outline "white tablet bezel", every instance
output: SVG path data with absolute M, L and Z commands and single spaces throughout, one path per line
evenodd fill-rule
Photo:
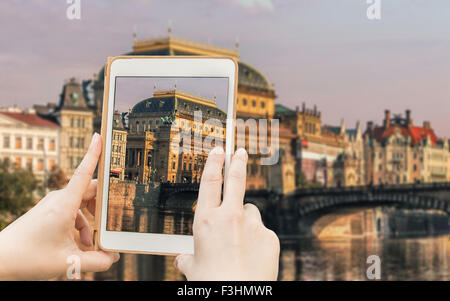
M 104 250 L 135 253 L 156 254 L 174 254 L 193 253 L 194 249 L 193 235 L 182 235 L 147 233 L 112 231 L 106 231 L 108 205 L 112 131 L 116 77 L 217 77 L 228 78 L 228 109 L 227 113 L 225 151 L 226 155 L 225 164 L 225 172 L 229 166 L 231 155 L 234 151 L 234 131 L 229 129 L 234 129 L 236 85 L 237 68 L 236 63 L 233 59 L 225 58 L 209 58 L 192 56 L 188 57 L 153 58 L 149 57 L 143 58 L 117 58 L 111 64 L 109 70 L 109 79 L 108 106 L 106 122 L 105 152 L 102 194 L 102 211 L 100 223 L 99 247 Z

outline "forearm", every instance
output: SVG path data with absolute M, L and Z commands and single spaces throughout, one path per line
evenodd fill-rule
M 11 245 L 8 241 L 6 233 L 0 232 L 0 281 L 10 280 L 14 280 L 17 279 L 12 266 L 15 260 L 11 257 L 15 255 L 10 252 Z

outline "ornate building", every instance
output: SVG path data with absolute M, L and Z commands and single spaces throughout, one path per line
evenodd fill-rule
M 404 119 L 401 115 L 396 115 L 392 118 L 389 110 L 385 110 L 385 118 L 381 126 L 377 126 L 372 122 L 368 122 L 367 129 L 364 135 L 364 151 L 366 162 L 366 181 L 375 185 L 382 184 L 398 184 L 420 182 L 435 182 L 446 181 L 448 177 L 449 148 L 447 139 L 439 139 L 436 135 L 429 122 L 425 121 L 422 127 L 414 126 L 410 111 L 406 110 Z
M 124 180 L 125 170 L 125 161 L 127 145 L 127 131 L 123 123 L 122 113 L 115 112 L 113 115 L 113 125 L 112 138 L 111 157 L 110 176 Z
M 345 149 L 337 158 L 333 165 L 333 172 L 334 186 L 354 186 L 365 185 L 364 154 L 364 144 L 359 122 L 357 122 L 355 129 L 346 129 L 343 119 L 339 127 L 328 127 L 329 130 L 344 138 Z
M 274 165 L 270 167 L 270 178 L 269 187 L 271 187 L 273 191 L 280 193 L 287 194 L 295 190 L 296 188 L 296 170 L 295 172 L 296 164 L 293 149 L 293 142 L 295 142 L 296 136 L 290 129 L 280 124 L 278 143 L 279 143 L 279 158 L 278 162 Z
M 252 118 L 266 118 L 270 121 L 274 115 L 275 92 L 273 87 L 265 76 L 259 71 L 253 67 L 241 61 L 237 51 L 204 44 L 193 42 L 171 37 L 166 38 L 140 41 L 134 40 L 133 51 L 126 55 L 191 55 L 222 56 L 234 58 L 239 60 L 238 91 L 237 96 L 237 118 L 245 120 Z M 263 189 L 268 187 L 269 181 L 269 167 L 260 165 L 261 161 L 261 149 L 257 154 L 249 154 L 247 187 L 250 189 Z M 101 111 L 103 100 L 104 68 L 102 68 L 93 84 L 94 95 L 93 110 L 96 114 L 94 125 L 95 130 L 99 131 L 101 124 Z M 258 133 L 253 137 L 249 134 L 245 135 L 246 145 L 251 141 L 258 141 Z
M 301 110 L 297 107 L 295 111 L 281 105 L 276 105 L 276 116 L 280 119 L 282 124 L 290 129 L 296 136 L 293 146 L 295 156 L 297 163 L 297 169 L 305 175 L 307 181 L 312 182 L 319 183 L 324 186 L 334 186 L 333 171 L 333 165 L 339 154 L 345 150 L 346 146 L 345 135 L 341 135 L 335 131 L 334 127 L 322 126 L 321 114 L 315 105 L 313 109 L 307 109 L 304 102 Z
M 79 82 L 72 78 L 64 84 L 58 105 L 49 104 L 46 106 L 36 106 L 35 109 L 40 116 L 56 123 L 60 126 L 60 144 L 59 151 L 60 157 L 59 164 L 68 178 L 70 178 L 87 151 L 93 132 L 93 121 L 94 115 L 86 99 L 86 94 Z
M 225 133 L 226 113 L 216 107 L 216 99 L 208 99 L 176 90 L 170 91 L 155 91 L 152 97 L 142 100 L 133 107 L 128 117 L 128 135 L 126 169 L 126 179 L 135 180 L 141 183 L 153 182 L 192 183 L 198 183 L 210 148 L 214 146 L 220 140 L 223 144 Z M 201 112 L 201 118 L 196 118 L 193 112 Z M 210 120 L 217 120 L 216 124 Z M 189 149 L 183 147 L 190 145 Z

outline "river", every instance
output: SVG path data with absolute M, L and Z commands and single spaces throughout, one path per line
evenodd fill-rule
M 321 241 L 317 239 L 282 240 L 282 245 L 280 259 L 280 267 L 279 280 L 367 280 L 366 271 L 370 264 L 365 263 L 369 255 L 378 255 L 381 260 L 381 280 L 450 280 L 449 266 L 450 262 L 450 235 L 443 236 L 420 238 L 409 238 L 381 239 L 369 237 L 364 238 Z
M 370 264 L 365 263 L 369 255 L 377 255 L 380 259 L 381 280 L 450 280 L 449 266 L 450 262 L 450 235 L 433 236 L 413 238 L 379 238 L 375 235 L 364 235 L 357 238 L 335 239 L 320 239 L 315 238 L 289 239 L 280 237 L 281 245 L 279 279 L 287 281 L 303 280 L 367 280 L 366 271 Z M 119 214 L 127 217 L 121 224 L 122 230 L 131 231 L 135 229 L 144 232 L 191 234 L 193 214 L 183 214 L 170 211 L 160 211 L 159 215 L 155 210 L 137 216 L 135 212 L 127 210 Z M 117 272 L 121 275 L 132 274 L 136 276 L 127 277 L 121 276 L 117 279 L 141 280 L 183 280 L 182 276 L 173 266 L 174 256 L 163 256 L 140 255 L 135 260 L 133 255 L 127 255 L 123 258 L 127 258 Z M 113 224 L 113 228 L 120 225 Z M 109 279 L 116 279 L 117 276 Z

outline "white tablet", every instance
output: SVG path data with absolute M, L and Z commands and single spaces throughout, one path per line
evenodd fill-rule
M 184 57 L 178 56 L 170 57 L 122 56 L 109 59 L 105 71 L 105 86 L 102 123 L 103 150 L 98 171 L 99 177 L 94 236 L 96 248 L 112 251 L 151 254 L 170 254 L 193 253 L 192 226 L 199 182 L 209 152 L 214 146 L 223 145 L 226 154 L 225 174 L 234 150 L 235 101 L 237 86 L 237 63 L 233 59 L 195 56 Z

